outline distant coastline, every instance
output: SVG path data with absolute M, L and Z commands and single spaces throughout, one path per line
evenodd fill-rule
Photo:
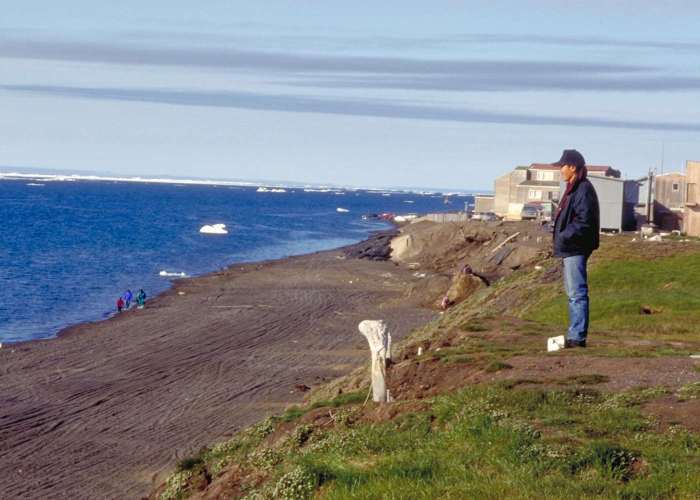
M 134 183 L 215 186 L 244 187 L 252 188 L 257 187 L 316 190 L 323 193 L 327 190 L 340 191 L 360 191 L 382 193 L 406 193 L 422 195 L 433 195 L 466 197 L 485 192 L 484 190 L 451 190 L 419 188 L 385 187 L 368 186 L 366 187 L 325 184 L 272 181 L 221 180 L 211 179 L 190 179 L 182 178 L 103 175 L 79 173 L 45 173 L 10 171 L 7 167 L 4 171 L 0 170 L 0 180 L 54 182 L 70 182 L 81 181 Z

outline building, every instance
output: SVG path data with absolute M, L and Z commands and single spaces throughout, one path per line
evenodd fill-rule
M 681 230 L 683 223 L 683 214 L 685 210 L 686 184 L 686 178 L 685 174 L 676 172 L 654 175 L 653 202 L 653 222 L 660 228 L 664 230 Z
M 683 231 L 690 236 L 700 236 L 700 161 L 688 161 L 686 164 L 686 185 L 685 206 L 683 222 Z
M 510 212 L 509 208 L 512 203 L 516 203 L 519 198 L 518 193 L 518 188 L 521 183 L 527 180 L 528 176 L 528 167 L 524 166 L 518 166 L 512 171 L 496 179 L 494 185 L 494 206 L 493 211 L 497 214 L 502 217 L 506 216 Z
M 494 212 L 494 195 L 478 194 L 474 196 L 474 212 L 479 213 Z
M 560 168 L 550 164 L 533 163 L 529 166 L 518 166 L 512 171 L 496 179 L 494 189 L 495 193 L 494 206 L 494 212 L 503 217 L 510 219 L 519 219 L 524 204 L 533 204 L 541 206 L 544 213 L 551 212 L 551 202 L 559 199 L 560 189 Z M 620 178 L 620 172 L 608 166 L 598 166 L 592 165 L 587 167 L 590 176 L 601 177 Z
M 682 230 L 685 207 L 685 202 L 687 190 L 686 185 L 686 175 L 678 172 L 671 172 L 662 174 L 656 174 L 650 173 L 652 179 L 650 192 L 649 175 L 638 180 L 640 187 L 639 201 L 636 209 L 638 221 L 638 225 L 652 223 L 662 230 Z
M 600 212 L 600 231 L 620 231 L 637 230 L 637 220 L 635 214 L 635 208 L 638 203 L 640 190 L 638 181 L 632 180 L 623 180 L 615 177 L 596 175 L 590 175 L 589 180 L 595 189 L 598 197 Z

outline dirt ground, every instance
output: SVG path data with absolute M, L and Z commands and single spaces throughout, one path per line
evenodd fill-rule
M 261 264 L 242 265 L 213 275 L 178 282 L 172 290 L 148 303 L 147 309 L 130 311 L 105 322 L 75 326 L 57 339 L 4 346 L 0 351 L 0 494 L 4 498 L 136 498 L 147 494 L 173 467 L 177 459 L 197 451 L 200 446 L 230 437 L 235 431 L 304 398 L 299 386 L 314 386 L 356 368 L 369 355 L 366 343 L 357 330 L 359 320 L 386 319 L 396 340 L 431 318 L 434 312 L 419 308 L 403 294 L 418 278 L 391 263 L 348 259 L 338 250 Z

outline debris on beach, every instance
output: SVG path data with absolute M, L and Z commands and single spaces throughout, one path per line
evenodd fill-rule
M 203 234 L 228 234 L 228 230 L 226 230 L 226 224 L 218 223 L 220 224 L 205 225 L 200 228 L 199 232 Z

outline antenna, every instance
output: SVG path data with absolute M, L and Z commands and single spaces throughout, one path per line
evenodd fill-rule
M 665 144 L 662 140 L 661 160 L 661 172 L 663 175 L 664 171 L 664 167 L 665 149 Z

